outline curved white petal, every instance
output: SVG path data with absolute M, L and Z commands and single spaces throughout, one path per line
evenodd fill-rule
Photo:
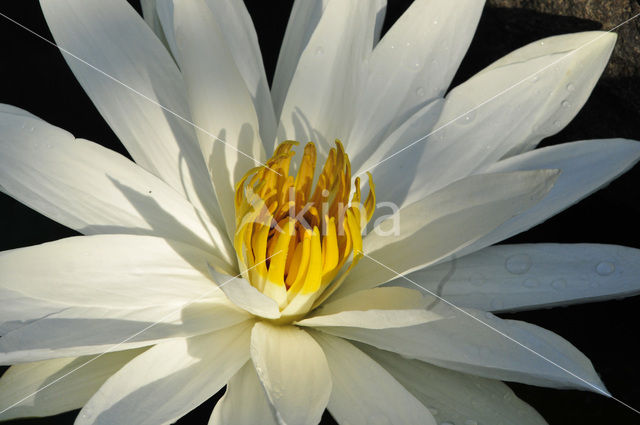
M 140 0 L 140 4 L 142 12 L 143 17 L 145 21 L 153 31 L 156 35 L 166 46 L 167 42 L 158 14 L 157 7 L 157 0 Z
M 128 362 L 145 350 L 138 349 L 111 353 L 98 356 L 91 356 L 72 358 L 65 358 L 15 365 L 10 367 L 0 378 L 0 404 L 4 412 L 0 415 L 0 420 L 6 420 L 21 417 L 36 417 L 49 416 L 76 409 L 81 408 L 108 378 Z
M 197 206 L 207 212 L 212 220 L 220 221 L 220 215 L 206 167 L 199 149 L 194 130 L 191 124 L 184 82 L 175 63 L 161 42 L 132 7 L 127 2 L 119 0 L 41 0 L 41 6 L 51 32 L 58 46 L 65 50 L 63 55 L 74 74 L 99 111 L 137 163 L 166 182 Z
M 305 331 L 293 326 L 275 326 L 262 321 L 254 325 L 251 335 L 251 356 L 256 370 L 270 400 L 284 423 L 291 424 L 318 424 L 331 394 L 331 379 L 328 365 L 322 350 L 316 341 Z
M 171 423 L 196 407 L 221 389 L 249 358 L 249 335 L 250 325 L 243 324 L 209 334 L 185 339 L 177 339 L 159 344 L 134 359 L 109 379 L 82 409 L 76 421 L 76 425 L 85 425 L 97 423 L 118 425 L 125 424 L 153 425 Z
M 217 403 L 210 418 L 209 425 L 253 425 L 257 424 L 266 425 L 277 425 L 276 419 L 273 412 L 261 383 L 258 378 L 255 368 L 251 362 L 247 362 L 231 379 L 227 385 L 227 389 L 224 395 Z
M 211 174 L 215 189 L 229 234 L 233 235 L 235 227 L 234 194 L 235 183 L 250 169 L 264 162 L 265 155 L 260 138 L 258 120 L 250 94 L 230 51 L 221 27 L 216 21 L 204 0 L 173 0 L 174 15 L 173 20 L 177 50 L 177 55 L 186 84 L 190 109 L 195 123 L 199 128 L 197 135 L 208 168 Z
M 443 96 L 467 50 L 474 33 L 484 5 L 484 0 L 416 0 L 389 30 L 373 51 L 369 60 L 366 81 L 358 97 L 352 132 L 347 139 L 353 153 L 367 151 L 395 129 L 420 107 L 435 99 Z
M 355 344 L 363 351 L 382 366 L 412 394 L 426 406 L 428 407 L 440 424 L 444 423 L 467 424 L 495 424 L 546 425 L 546 421 L 530 406 L 518 398 L 508 386 L 501 382 L 445 369 L 415 360 L 409 360 L 391 352 L 379 350 L 365 344 Z
M 419 291 L 403 288 L 393 287 L 384 287 L 360 291 L 334 301 L 323 304 L 315 310 L 311 316 L 295 323 L 296 325 L 309 327 L 322 326 L 337 326 L 360 327 L 371 329 L 377 329 L 412 326 L 441 318 L 436 314 L 426 310 L 427 303 Z
M 476 175 L 459 181 L 413 204 L 399 210 L 396 215 L 377 223 L 375 229 L 364 238 L 365 258 L 354 268 L 333 297 L 340 297 L 358 290 L 374 287 L 394 278 L 400 273 L 406 273 L 426 266 L 453 254 L 491 231 L 515 215 L 531 207 L 548 192 L 557 176 L 557 170 L 544 170 L 535 172 Z
M 234 277 L 220 273 L 210 267 L 209 271 L 214 280 L 230 301 L 238 307 L 254 315 L 270 319 L 275 319 L 281 316 L 278 304 L 271 298 L 259 291 L 243 278 L 238 276 Z
M 294 139 L 302 142 L 314 141 L 318 147 L 320 159 L 326 154 L 336 138 L 344 141 L 347 147 L 349 142 L 345 138 L 351 125 L 355 110 L 355 98 L 360 89 L 364 68 L 364 59 L 371 52 L 376 16 L 384 2 L 367 0 L 329 0 L 311 36 L 303 49 L 293 75 L 283 104 L 277 136 L 279 140 Z
M 545 198 L 526 212 L 506 222 L 459 254 L 463 255 L 499 242 L 531 228 L 570 206 L 599 189 L 628 170 L 640 160 L 640 142 L 631 140 L 617 139 L 601 139 L 567 143 L 535 150 L 500 161 L 487 168 L 485 172 L 510 172 L 520 170 L 528 170 L 552 168 L 562 170 L 554 186 Z
M 314 331 L 313 335 L 321 346 L 328 360 L 333 386 L 328 408 L 333 417 L 341 424 L 364 425 L 383 423 L 406 425 L 422 424 L 427 425 L 437 425 L 430 411 L 423 405 L 387 372 L 378 364 L 347 341 Z
M 207 252 L 183 243 L 155 237 L 131 235 L 98 235 L 73 237 L 34 246 L 0 252 L 0 289 L 18 292 L 24 296 L 67 305 L 124 308 L 163 306 L 179 306 L 194 300 L 225 299 L 219 289 L 209 276 L 207 266 L 210 256 Z
M 540 140 L 561 130 L 575 115 L 586 100 L 607 62 L 616 38 L 614 33 L 589 32 L 549 38 L 525 47 L 507 56 L 452 90 L 447 96 L 443 111 L 429 136 L 408 148 L 403 152 L 379 165 L 380 170 L 387 168 L 394 170 L 409 160 L 416 164 L 412 174 L 413 180 L 405 190 L 408 194 L 405 202 L 412 202 L 461 178 L 485 168 L 506 155 L 533 148 Z M 374 175 L 381 173 L 374 169 Z
M 14 113 L 1 112 L 0 117 L 0 185 L 6 193 L 39 212 L 75 230 L 88 234 L 111 233 L 127 233 L 155 235 L 189 243 L 204 249 L 230 264 L 235 262 L 233 251 L 225 234 L 220 232 L 209 220 L 207 216 L 164 182 L 122 156 L 91 142 L 74 138 L 71 134 L 40 119 L 28 116 L 26 112 Z
M 268 141 L 269 148 L 275 135 L 276 125 L 274 112 L 257 36 L 250 16 L 242 0 L 206 0 L 206 4 L 210 10 L 213 18 L 219 27 L 225 42 L 237 68 L 251 96 L 258 117 L 261 140 Z M 172 51 L 179 59 L 179 54 L 176 44 L 173 19 L 173 0 L 158 0 L 157 11 Z
M 357 328 L 336 327 L 318 328 L 325 332 L 345 338 L 363 342 L 381 349 L 395 352 L 409 358 L 414 358 L 445 368 L 493 379 L 559 388 L 576 388 L 599 392 L 608 395 L 590 361 L 577 349 L 561 337 L 540 327 L 523 322 L 511 320 L 503 320 L 491 314 L 471 309 L 456 309 L 434 298 L 433 311 L 441 315 L 443 319 L 412 327 L 376 330 Z
M 520 245 L 500 245 L 489 247 L 459 259 L 412 273 L 408 277 L 456 305 L 488 311 L 512 311 L 571 304 L 577 302 L 598 301 L 632 295 L 640 293 L 640 250 L 621 246 L 593 244 L 524 244 Z

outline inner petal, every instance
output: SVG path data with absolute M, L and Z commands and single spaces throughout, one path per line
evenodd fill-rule
M 306 144 L 295 177 L 289 174 L 291 162 L 296 153 L 291 149 L 299 143 L 288 140 L 280 144 L 273 155 L 264 166 L 253 168 L 237 184 L 235 192 L 236 230 L 234 243 L 242 274 L 253 286 L 276 301 L 284 316 L 297 316 L 305 313 L 328 297 L 340 284 L 362 255 L 362 231 L 373 214 L 375 206 L 375 187 L 369 174 L 369 193 L 365 201 L 361 201 L 360 180 L 356 178 L 352 189 L 350 161 L 340 141 L 336 140 L 335 147 L 330 150 L 328 157 L 314 185 L 316 161 L 316 146 L 311 142 Z

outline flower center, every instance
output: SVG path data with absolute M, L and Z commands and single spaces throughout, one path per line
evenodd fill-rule
M 295 154 L 291 149 L 298 142 L 286 141 L 280 144 L 272 157 L 263 166 L 252 169 L 237 184 L 235 192 L 236 230 L 234 243 L 242 274 L 254 287 L 277 302 L 284 316 L 304 313 L 327 298 L 340 284 L 362 255 L 362 230 L 371 217 L 375 207 L 375 187 L 369 174 L 369 193 L 365 201 L 361 202 L 360 179 L 355 178 L 353 195 L 350 203 L 351 187 L 350 161 L 340 141 L 336 140 L 336 147 L 332 148 L 314 187 L 316 148 L 312 142 L 306 144 L 296 177 L 289 174 L 291 161 Z

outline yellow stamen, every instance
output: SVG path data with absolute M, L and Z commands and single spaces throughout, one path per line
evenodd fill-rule
M 340 141 L 336 141 L 336 147 L 331 149 L 314 188 L 313 186 L 317 153 L 314 144 L 310 142 L 305 147 L 296 177 L 288 174 L 294 153 L 292 149 L 298 142 L 286 141 L 279 145 L 271 159 L 266 162 L 266 166 L 253 168 L 237 183 L 235 195 L 236 223 L 235 248 L 243 276 L 256 288 L 276 301 L 284 316 L 295 316 L 305 313 L 318 301 L 333 292 L 362 255 L 362 230 L 372 216 L 375 205 L 375 187 L 369 174 L 369 195 L 361 205 L 360 179 L 356 178 L 351 203 L 351 168 L 349 159 Z

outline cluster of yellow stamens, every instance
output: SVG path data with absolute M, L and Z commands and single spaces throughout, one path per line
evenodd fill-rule
M 371 217 L 375 207 L 374 185 L 369 174 L 369 193 L 365 201 L 361 203 L 360 180 L 355 178 L 354 193 L 350 203 L 351 183 L 350 161 L 340 141 L 336 141 L 336 147 L 331 149 L 323 169 L 313 187 L 317 154 L 314 143 L 306 144 L 296 177 L 289 175 L 291 161 L 295 154 L 292 148 L 298 142 L 286 141 L 279 145 L 271 159 L 263 166 L 250 170 L 237 185 L 235 192 L 236 230 L 234 244 L 243 276 L 257 289 L 276 301 L 284 315 L 294 315 L 308 310 L 335 289 L 362 255 L 362 230 Z

